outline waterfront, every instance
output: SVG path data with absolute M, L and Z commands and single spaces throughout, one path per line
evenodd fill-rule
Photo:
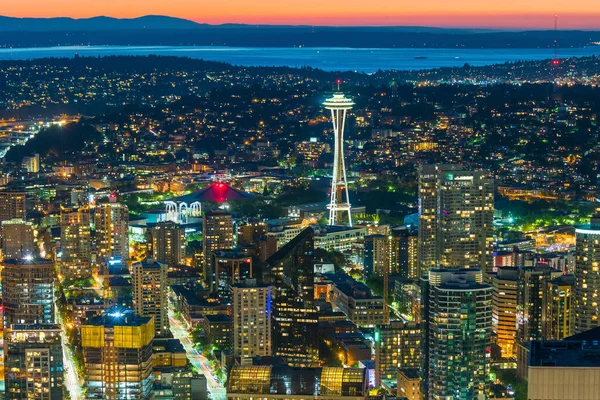
M 320 68 L 327 71 L 348 70 L 371 73 L 381 69 L 386 70 L 390 69 L 401 70 L 430 69 L 444 67 L 459 67 L 467 63 L 473 66 L 479 66 L 518 61 L 532 61 L 552 58 L 553 50 L 549 48 L 539 49 L 420 49 L 404 48 L 400 49 L 382 48 L 367 49 L 363 48 L 266 48 L 238 47 L 193 47 L 161 46 L 71 46 L 69 47 L 53 47 L 0 49 L 0 60 L 38 59 L 50 57 L 63 58 L 77 55 L 95 57 L 99 56 L 132 55 L 143 56 L 147 55 L 178 56 L 217 61 L 246 66 L 279 66 Z M 592 46 L 583 48 L 559 49 L 559 56 L 563 58 L 596 55 L 600 54 L 600 46 Z

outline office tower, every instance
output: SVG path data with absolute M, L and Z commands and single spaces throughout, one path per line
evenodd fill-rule
M 544 340 L 561 340 L 574 334 L 574 318 L 575 314 L 574 301 L 575 277 L 572 275 L 563 275 L 546 282 L 546 287 L 544 292 L 542 316 L 544 336 Z
M 516 354 L 514 347 L 517 333 L 517 290 L 519 279 L 519 269 L 515 267 L 500 267 L 492 277 L 492 285 L 493 289 L 492 296 L 492 315 L 493 331 L 497 336 L 497 344 L 501 349 L 503 358 L 514 358 Z
M 598 299 L 600 294 L 600 211 L 593 216 L 589 225 L 576 228 L 576 262 L 574 275 L 576 279 L 575 302 L 575 332 L 580 333 L 599 326 L 600 310 Z
M 131 273 L 132 279 L 134 311 L 140 316 L 154 318 L 156 336 L 163 336 L 169 333 L 168 310 L 168 305 L 167 301 L 169 288 L 168 283 L 168 265 L 158 262 L 151 258 L 148 258 L 140 262 L 136 262 L 131 265 Z
M 343 219 L 343 214 L 347 212 L 348 220 L 348 226 L 352 226 L 352 222 L 351 207 L 348 192 L 344 154 L 344 132 L 347 114 L 354 104 L 352 100 L 348 98 L 342 93 L 335 93 L 332 97 L 326 100 L 323 104 L 327 110 L 331 110 L 331 117 L 333 125 L 334 141 L 334 156 L 330 202 L 327 207 L 329 210 L 329 225 L 336 225 L 341 223 Z
M 305 368 L 293 367 L 282 365 L 273 366 L 235 366 L 231 369 L 227 386 L 227 399 L 232 400 L 242 400 L 259 399 L 264 400 L 287 399 L 332 399 L 365 400 L 368 396 L 368 389 L 369 385 L 367 370 L 359 368 L 326 367 L 320 368 L 309 367 Z
M 0 191 L 0 222 L 7 221 L 17 218 L 25 219 L 26 215 L 26 193 L 18 191 Z
M 544 337 L 543 308 L 544 310 L 544 294 L 547 282 L 562 275 L 561 271 L 555 270 L 545 266 L 538 266 L 534 267 L 519 268 L 519 283 L 517 293 L 517 322 L 518 326 L 517 339 L 523 342 L 534 340 L 542 340 Z
M 127 205 L 116 203 L 116 195 L 111 194 L 110 202 L 97 205 L 95 211 L 95 228 L 96 246 L 99 256 L 105 259 L 114 258 L 125 260 L 129 258 L 129 211 Z
M 109 309 L 102 315 L 91 318 L 81 327 L 81 341 L 83 349 L 85 364 L 87 395 L 87 399 L 113 399 L 118 400 L 135 399 L 146 400 L 152 398 L 153 360 L 152 346 L 154 337 L 154 323 L 152 318 L 137 316 L 130 310 L 114 307 Z
M 24 169 L 29 173 L 35 173 L 39 172 L 40 166 L 40 157 L 37 153 L 30 156 L 26 156 L 22 158 L 21 165 L 22 168 Z
M 246 279 L 253 278 L 253 269 L 252 258 L 240 251 L 234 250 L 215 250 L 210 254 L 211 260 L 211 264 L 214 275 L 214 281 L 209 282 L 211 291 L 219 294 L 220 300 L 224 303 L 230 303 L 231 285 L 244 281 Z
M 388 243 L 387 238 L 383 235 L 369 235 L 364 237 L 364 273 L 365 277 L 377 276 L 382 277 L 386 271 L 386 269 L 389 274 L 388 248 Z
M 492 259 L 494 196 L 494 182 L 488 172 L 463 170 L 461 166 L 443 165 L 424 165 L 419 168 L 419 262 L 422 275 L 432 268 L 478 268 L 485 272 L 491 272 L 493 267 Z
M 1 222 L 3 240 L 2 245 L 3 255 L 5 259 L 17 258 L 31 255 L 35 252 L 34 237 L 34 228 L 32 222 L 27 222 L 18 218 Z
M 396 320 L 384 325 L 379 325 L 375 327 L 374 335 L 375 339 L 375 376 L 376 386 L 381 386 L 382 380 L 391 381 L 397 379 L 398 368 L 419 368 L 421 360 L 421 346 L 422 332 L 419 323 L 410 323 L 399 320 Z
M 435 269 L 429 271 L 429 317 L 425 323 L 429 325 L 428 361 L 428 399 L 460 398 L 465 399 L 485 398 L 490 364 L 488 349 L 491 345 L 492 311 L 492 288 L 488 285 L 482 284 L 483 278 L 481 270 L 473 268 L 459 270 Z
M 203 216 L 203 239 L 204 271 L 204 279 L 209 283 L 215 280 L 214 271 L 211 265 L 211 254 L 214 250 L 225 249 L 229 249 L 233 248 L 233 220 L 232 215 L 226 212 L 218 210 L 212 210 L 206 212 Z
M 318 313 L 315 306 L 313 253 L 314 249 L 314 230 L 309 227 L 304 230 L 267 260 L 267 282 L 273 286 L 273 305 L 272 338 L 273 354 L 284 358 L 287 363 L 294 366 L 318 365 L 319 358 Z
M 148 232 L 152 248 L 152 257 L 156 260 L 171 266 L 185 263 L 185 251 L 186 245 L 185 230 L 184 226 L 171 221 L 166 222 L 161 222 L 148 228 Z
M 73 207 L 61 206 L 60 219 L 61 236 L 60 259 L 59 265 L 61 274 L 68 277 L 90 276 L 92 272 L 91 267 L 90 241 L 91 237 L 90 222 L 90 214 L 88 206 L 80 207 Z
M 50 260 L 28 258 L 5 260 L 2 264 L 2 297 L 4 305 L 4 317 L 5 326 L 9 327 L 13 324 L 54 324 L 54 290 L 55 274 L 54 263 Z
M 232 295 L 233 311 L 232 315 L 233 321 L 233 353 L 235 357 L 240 357 L 242 366 L 251 363 L 254 356 L 269 356 L 272 354 L 271 345 L 271 307 L 272 301 L 271 294 L 272 286 L 257 284 L 255 280 L 247 280 L 242 283 L 236 284 L 231 287 Z
M 6 356 L 5 377 L 5 399 L 16 399 L 63 400 L 63 353 L 61 341 L 61 331 L 60 326 L 52 324 L 15 324 L 6 332 L 5 341 Z

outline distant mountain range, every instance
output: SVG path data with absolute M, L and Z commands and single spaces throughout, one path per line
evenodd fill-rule
M 86 19 L 60 18 L 17 18 L 0 16 L 0 47 L 34 47 L 84 45 L 113 45 L 228 46 L 251 47 L 315 47 L 424 48 L 551 48 L 556 38 L 560 47 L 582 47 L 600 43 L 600 31 L 499 31 L 476 29 L 452 29 L 412 26 L 352 27 L 229 24 L 217 25 L 202 24 L 183 19 L 164 16 L 147 16 L 130 19 L 120 19 L 100 16 Z
M 195 22 L 183 19 L 165 16 L 154 16 L 150 15 L 137 18 L 127 19 L 121 19 L 102 16 L 80 19 L 69 18 L 65 17 L 55 18 L 20 18 L 0 16 L 0 31 L 42 32 L 55 31 L 100 31 L 123 30 L 162 29 L 194 29 L 203 25 Z

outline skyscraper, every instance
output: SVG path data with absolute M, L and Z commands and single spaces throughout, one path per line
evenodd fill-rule
M 417 279 L 419 276 L 418 253 L 418 236 L 407 228 L 400 228 L 392 229 L 389 238 L 389 243 L 390 273 L 399 275 L 406 278 Z
M 2 264 L 2 297 L 4 305 L 5 326 L 9 327 L 13 324 L 54 324 L 54 291 L 55 273 L 54 264 L 51 260 L 41 259 L 34 259 L 29 257 L 25 258 L 5 260 Z
M 473 268 L 457 270 L 429 270 L 429 317 L 425 322 L 429 331 L 428 356 L 428 398 L 434 400 L 452 398 L 466 399 L 485 398 L 490 364 L 488 349 L 491 343 L 492 323 L 492 288 L 488 285 L 482 284 L 483 276 L 480 270 Z
M 298 366 L 318 365 L 319 358 L 318 313 L 315 306 L 313 253 L 314 249 L 314 230 L 309 227 L 304 230 L 267 260 L 267 282 L 273 286 L 273 314 L 272 329 L 273 351 L 274 355 L 283 357 L 288 364 Z
M 152 246 L 152 257 L 157 261 L 165 263 L 170 266 L 185 263 L 185 249 L 186 243 L 184 226 L 171 221 L 166 222 L 161 222 L 148 228 L 148 232 Z
M 129 211 L 127 205 L 116 203 L 116 196 L 114 200 L 111 197 L 111 202 L 97 205 L 95 211 L 95 229 L 96 245 L 99 256 L 108 259 L 112 257 L 124 260 L 129 259 Z
M 388 239 L 383 235 L 369 235 L 364 237 L 364 273 L 366 277 L 375 276 L 383 277 L 386 269 L 388 270 L 387 273 L 389 273 L 389 258 Z
M 61 340 L 61 331 L 60 326 L 51 324 L 36 324 L 32 325 L 14 324 L 6 333 L 5 399 L 20 399 L 63 400 L 63 354 Z
M 18 218 L 16 218 L 9 221 L 4 221 L 1 223 L 3 240 L 2 245 L 3 255 L 6 259 L 22 257 L 31 255 L 35 252 L 34 239 L 34 228 L 32 222 L 27 222 Z
M 485 272 L 492 272 L 493 217 L 494 207 L 494 182 L 489 173 L 482 171 L 466 171 L 461 166 L 445 165 L 424 165 L 419 167 L 419 261 L 422 274 L 430 269 L 439 267 L 456 269 L 465 268 L 478 268 Z
M 60 247 L 60 272 L 66 277 L 91 276 L 91 266 L 90 242 L 91 238 L 90 215 L 88 206 L 78 207 L 73 207 L 61 206 L 60 219 L 61 236 Z
M 203 244 L 204 266 L 204 279 L 209 283 L 215 280 L 214 271 L 211 265 L 211 254 L 214 250 L 227 249 L 233 248 L 233 219 L 231 214 L 220 210 L 212 210 L 206 212 L 203 216 Z
M 518 326 L 517 337 L 519 341 L 526 342 L 533 340 L 542 340 L 544 337 L 544 323 L 543 319 L 544 299 L 547 282 L 562 275 L 561 271 L 553 269 L 547 266 L 539 265 L 535 267 L 523 267 L 519 269 L 519 282 L 517 294 L 517 322 Z
M 242 365 L 249 364 L 254 356 L 268 356 L 272 355 L 271 344 L 271 306 L 272 302 L 271 293 L 272 288 L 268 285 L 257 284 L 255 280 L 247 280 L 242 283 L 236 284 L 231 287 L 232 295 L 233 311 L 232 315 L 233 321 L 233 352 L 235 357 L 240 357 Z
M 574 306 L 574 301 L 575 277 L 572 275 L 563 275 L 546 282 L 546 287 L 544 291 L 542 318 L 544 325 L 544 340 L 560 340 L 573 335 L 575 311 Z
M 246 279 L 253 278 L 253 267 L 252 258 L 242 252 L 234 250 L 214 250 L 211 255 L 211 264 L 214 275 L 214 281 L 209 282 L 211 291 L 218 293 L 220 300 L 224 303 L 231 303 L 231 285 L 242 282 Z
M 335 93 L 332 97 L 326 100 L 323 104 L 327 110 L 331 110 L 331 117 L 333 125 L 334 137 L 334 158 L 332 178 L 332 185 L 329 205 L 327 206 L 329 210 L 329 225 L 335 225 L 341 223 L 343 213 L 347 212 L 348 220 L 348 225 L 352 227 L 351 207 L 348 192 L 344 154 L 344 132 L 347 114 L 354 104 L 352 100 L 348 98 L 342 93 Z
M 421 346 L 422 332 L 419 323 L 410 323 L 397 320 L 383 325 L 377 325 L 375 328 L 375 372 L 376 386 L 381 386 L 381 380 L 388 380 L 392 381 L 397 379 L 398 368 L 419 368 L 421 360 Z
M 152 386 L 153 360 L 152 347 L 154 336 L 154 323 L 152 318 L 140 317 L 134 314 L 132 310 L 126 310 L 114 307 L 109 309 L 102 315 L 91 318 L 81 327 L 81 341 L 84 354 L 87 391 L 87 399 L 108 399 L 121 400 L 132 399 L 147 400 L 152 398 Z
M 576 229 L 576 255 L 575 276 L 576 280 L 575 301 L 575 333 L 580 333 L 593 328 L 600 326 L 600 307 L 598 299 L 600 296 L 600 212 L 597 212 L 592 218 L 590 224 L 586 226 L 581 226 Z
M 26 193 L 18 191 L 0 191 L 0 222 L 7 221 L 17 218 L 25 219 L 26 215 Z
M 517 290 L 519 279 L 519 269 L 516 267 L 499 267 L 497 273 L 492 276 L 492 285 L 493 289 L 492 298 L 492 311 L 493 331 L 497 336 L 497 343 L 502 351 L 502 357 L 509 358 L 514 358 L 516 354 L 515 347 L 515 343 L 517 332 Z
M 131 265 L 134 309 L 137 315 L 145 317 L 152 317 L 155 324 L 155 331 L 157 336 L 164 336 L 169 332 L 168 313 L 168 306 L 167 299 L 169 290 L 167 277 L 168 273 L 168 266 L 151 258 L 148 258 L 140 262 L 136 262 Z

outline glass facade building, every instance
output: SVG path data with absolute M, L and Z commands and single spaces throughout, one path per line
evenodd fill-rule
M 272 339 L 274 355 L 283 357 L 288 364 L 295 366 L 313 366 L 319 363 L 318 313 L 315 305 L 313 253 L 314 249 L 314 229 L 307 228 L 298 235 L 267 260 L 268 268 L 268 283 L 273 286 L 273 306 Z
M 236 400 L 259 399 L 263 400 L 276 399 L 342 399 L 365 399 L 368 394 L 368 380 L 366 370 L 357 368 L 326 367 L 320 368 L 307 368 L 283 366 L 234 366 L 230 372 L 227 390 L 227 400 Z

